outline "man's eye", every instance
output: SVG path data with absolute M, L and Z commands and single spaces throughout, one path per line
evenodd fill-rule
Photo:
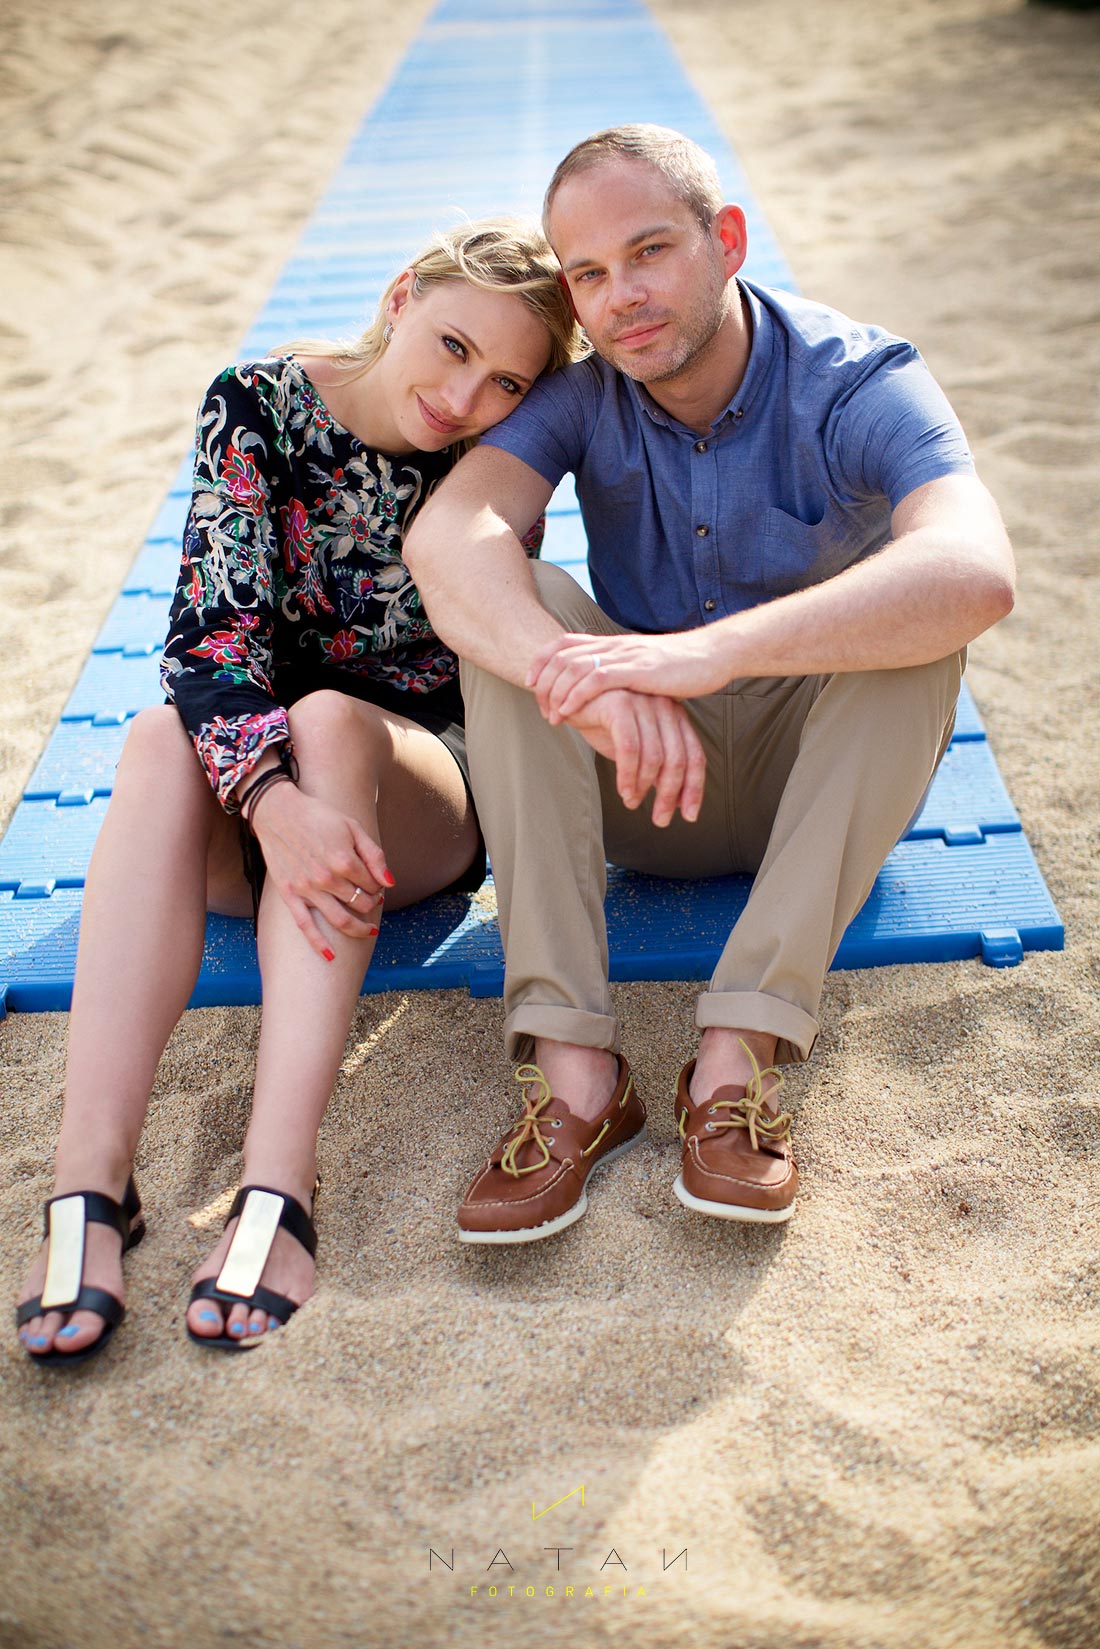
M 574 284 L 589 283 L 599 276 L 599 271 L 594 269 L 577 272 L 572 276 Z
M 442 341 L 445 347 L 454 355 L 463 360 L 466 358 L 466 350 L 460 341 L 448 335 L 442 335 Z
M 664 249 L 662 243 L 653 243 L 641 249 L 641 256 L 645 257 L 653 254 L 658 253 Z

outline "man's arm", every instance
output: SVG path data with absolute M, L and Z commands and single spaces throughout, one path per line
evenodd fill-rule
M 920 665 L 952 654 L 1011 611 L 1014 597 L 1014 560 L 998 509 L 985 487 L 971 474 L 950 474 L 922 485 L 899 502 L 892 515 L 893 539 L 873 556 L 822 583 L 694 630 L 663 636 L 601 638 L 562 635 L 540 648 L 527 679 L 552 723 L 575 715 L 595 694 L 622 687 L 682 699 L 714 692 L 736 678 L 808 675 Z
M 530 564 L 519 542 L 548 504 L 553 489 L 535 470 L 514 456 L 489 446 L 469 452 L 421 511 L 404 542 L 403 554 L 436 632 L 461 657 L 518 686 L 525 686 L 534 657 L 565 634 L 562 626 L 540 603 Z M 652 817 L 656 825 L 668 824 L 678 809 L 688 821 L 699 816 L 705 777 L 705 758 L 697 736 L 685 712 L 658 692 L 648 697 L 614 689 L 593 697 L 567 719 L 600 754 L 615 762 L 618 791 L 626 807 L 638 807 L 652 787 L 655 792 Z
M 539 473 L 521 460 L 497 448 L 479 446 L 466 455 L 420 511 L 405 539 L 402 556 L 419 590 L 435 631 L 458 655 L 517 685 L 523 685 L 535 651 L 564 633 L 562 626 L 540 603 L 529 563 L 520 541 L 549 503 L 552 489 Z

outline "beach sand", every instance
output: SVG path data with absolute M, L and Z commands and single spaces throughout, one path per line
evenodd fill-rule
M 788 1228 L 739 1228 L 691 1217 L 676 1203 L 672 1083 L 692 1044 L 693 988 L 679 983 L 619 987 L 627 1047 L 652 1114 L 650 1138 L 598 1183 L 587 1219 L 556 1241 L 510 1252 L 469 1251 L 453 1239 L 455 1199 L 515 1103 L 500 1047 L 500 1002 L 424 994 L 363 998 L 322 1137 L 318 1293 L 290 1327 L 248 1358 L 205 1357 L 182 1336 L 189 1272 L 210 1244 L 235 1181 L 258 1025 L 252 1009 L 189 1013 L 164 1055 L 137 1166 L 151 1231 L 127 1262 L 128 1317 L 108 1355 L 64 1379 L 30 1367 L 9 1329 L 0 1352 L 0 1645 L 31 1649 L 125 1649 L 247 1641 L 267 1649 L 432 1645 L 689 1645 L 704 1649 L 1088 1649 L 1100 1639 L 1100 1228 L 1096 872 L 1100 309 L 1097 304 L 1100 17 L 1000 0 L 661 0 L 656 9 L 734 146 L 805 292 L 915 338 L 958 409 L 1020 554 L 1018 611 L 973 647 L 970 679 L 1011 792 L 1067 927 L 1067 949 L 1001 972 L 974 962 L 832 974 L 814 1059 L 788 1076 L 804 1190 Z M 424 16 L 422 6 L 109 0 L 43 11 L 24 2 L 0 17 L 0 256 L 7 453 L 0 485 L 0 819 L 9 815 L 188 441 L 198 394 L 234 351 L 369 102 Z M 0 1027 L 0 1248 L 4 1291 L 12 1300 L 36 1242 L 64 1081 L 65 1016 L 11 1014 Z

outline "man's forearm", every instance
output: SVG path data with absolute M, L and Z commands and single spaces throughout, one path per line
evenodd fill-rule
M 762 605 L 708 627 L 706 634 L 724 677 L 808 675 L 920 665 L 957 651 L 1012 610 L 1012 576 L 1001 556 L 960 556 L 956 546 L 931 527 L 912 533 L 827 582 Z

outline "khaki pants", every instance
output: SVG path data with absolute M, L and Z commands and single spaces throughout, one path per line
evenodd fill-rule
M 569 727 L 550 727 L 531 693 L 474 666 L 462 665 L 471 779 L 496 883 L 505 956 L 506 1035 L 510 1058 L 529 1059 L 534 1036 L 617 1051 L 620 1031 L 610 997 L 604 909 L 606 862 L 676 879 L 754 872 L 752 892 L 698 1004 L 696 1024 L 767 1032 L 779 1038 L 778 1061 L 804 1060 L 814 1046 L 822 982 L 847 926 L 866 899 L 881 865 L 916 814 L 951 735 L 965 652 L 932 664 L 896 670 L 734 681 L 720 693 L 686 704 L 708 758 L 705 798 L 698 822 L 652 826 L 649 803 L 629 812 L 616 796 L 614 768 Z M 536 562 L 540 599 L 571 630 L 601 634 L 623 632 L 560 568 Z

